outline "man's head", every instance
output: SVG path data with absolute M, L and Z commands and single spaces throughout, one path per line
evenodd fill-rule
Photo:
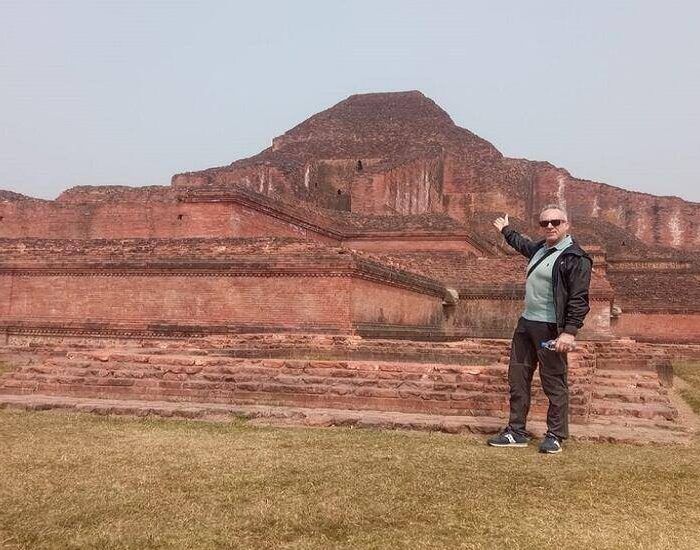
M 568 233 L 570 226 L 568 222 L 568 216 L 565 210 L 560 206 L 553 204 L 548 204 L 541 209 L 539 217 L 539 224 L 548 246 L 553 246 L 560 242 Z

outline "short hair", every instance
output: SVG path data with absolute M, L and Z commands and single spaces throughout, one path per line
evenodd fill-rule
M 565 208 L 557 204 L 548 204 L 544 205 L 540 210 L 539 215 L 540 217 L 542 213 L 547 210 L 557 210 L 561 212 L 564 216 L 565 221 L 569 220 L 568 214 Z

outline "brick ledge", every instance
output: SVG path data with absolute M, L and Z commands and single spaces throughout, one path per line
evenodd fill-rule
M 37 394 L 22 395 L 0 395 L 0 409 L 15 409 L 31 411 L 66 410 L 104 415 L 124 415 L 142 417 L 151 416 L 223 421 L 239 418 L 252 419 L 256 424 L 329 427 L 327 426 L 346 426 L 388 429 L 410 429 L 458 434 L 495 434 L 505 423 L 505 419 L 493 417 L 452 416 L 359 410 L 315 409 L 296 407 L 199 403 L 187 403 L 45 396 Z M 640 444 L 689 444 L 692 430 L 672 431 L 667 432 L 648 428 L 615 426 L 594 423 L 586 425 L 574 424 L 570 427 L 572 440 Z M 544 422 L 533 421 L 528 424 L 533 434 L 542 434 L 546 429 Z

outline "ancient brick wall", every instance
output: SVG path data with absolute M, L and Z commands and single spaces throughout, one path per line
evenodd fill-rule
M 388 168 L 375 167 L 370 174 L 358 176 L 352 183 L 351 191 L 352 197 L 351 203 L 353 212 L 386 214 L 391 213 L 404 215 L 443 211 L 442 198 L 442 187 L 443 183 L 442 162 L 441 158 L 420 158 L 403 162 Z
M 423 327 L 428 329 L 440 326 L 443 322 L 442 297 L 436 296 L 428 297 L 409 290 L 360 279 L 355 279 L 352 283 L 352 299 L 351 308 L 353 322 L 357 325 L 367 325 L 410 326 Z
M 55 201 L 23 200 L 0 202 L 0 238 L 104 239 L 147 238 L 287 237 L 308 239 L 329 244 L 343 243 L 346 247 L 367 250 L 466 250 L 478 255 L 482 254 L 465 228 L 446 216 L 428 214 L 420 216 L 367 216 L 322 209 L 298 202 L 290 203 L 239 188 L 227 190 L 208 187 L 202 190 L 173 192 L 166 190 L 139 198 L 137 190 L 108 194 L 108 188 L 90 188 L 90 192 L 72 189 L 65 193 L 66 198 Z
M 283 195 L 294 195 L 294 188 L 290 180 L 281 169 L 264 164 L 254 164 L 234 168 L 228 167 L 217 169 L 211 169 L 200 172 L 191 172 L 174 175 L 171 180 L 171 185 L 176 188 L 191 187 L 198 187 L 207 185 L 216 186 L 227 186 L 240 185 L 257 192 L 265 194 L 277 193 Z
M 478 212 L 499 213 L 508 213 L 513 217 L 528 219 L 532 208 L 532 192 L 534 168 L 525 161 L 501 158 L 496 159 L 489 157 L 481 159 L 448 154 L 445 159 L 445 173 L 443 202 L 445 211 L 456 219 L 466 222 L 472 219 Z
M 271 236 L 305 238 L 330 244 L 337 244 L 338 240 L 329 236 L 271 216 L 263 214 L 257 210 L 245 206 L 229 203 L 226 207 L 229 212 L 229 223 L 221 227 L 228 227 L 228 235 L 238 237 L 260 237 Z M 201 209 L 208 210 L 201 205 L 196 205 Z
M 504 296 L 482 297 L 473 297 L 461 296 L 455 312 L 454 325 L 456 330 L 462 329 L 468 336 L 491 338 L 510 338 L 517 322 L 522 314 L 524 307 L 522 298 L 509 298 Z M 608 301 L 592 300 L 591 309 L 585 320 L 584 326 L 579 332 L 577 338 L 581 340 L 594 340 L 610 338 L 612 335 L 610 325 L 610 305 Z
M 0 276 L 0 306 L 3 312 L 3 325 L 29 321 L 38 324 L 77 327 L 98 324 L 146 328 L 156 322 L 173 326 L 233 327 L 250 330 L 265 330 L 276 329 L 349 332 L 351 324 L 349 279 L 342 277 L 283 277 L 227 276 L 223 273 L 206 276 L 171 275 L 154 273 L 109 275 L 95 272 L 78 274 L 17 274 Z
M 378 214 L 383 215 L 396 213 L 393 207 L 384 199 L 386 192 L 385 181 L 381 174 L 373 173 L 360 175 L 353 180 L 351 194 L 351 206 L 354 212 L 358 212 L 368 214 Z
M 646 344 L 646 347 L 649 347 L 660 352 L 665 356 L 672 360 L 685 361 L 700 361 L 700 343 L 696 342 L 690 343 L 670 343 L 672 344 L 662 343 Z
M 118 202 L 70 203 L 21 201 L 16 203 L 0 203 L 0 238 L 110 239 L 135 238 L 249 237 L 284 237 L 307 238 L 322 242 L 337 243 L 338 239 L 329 236 L 233 202 L 205 203 L 165 201 L 161 202 Z
M 351 211 L 351 196 L 350 192 L 351 182 L 357 171 L 357 160 L 337 159 L 327 161 L 321 160 L 308 164 L 304 172 L 304 186 L 308 193 L 309 202 L 327 208 L 345 211 Z
M 615 291 L 615 306 L 621 310 L 621 314 L 612 319 L 612 330 L 617 336 L 633 338 L 640 341 L 671 342 L 700 342 L 700 277 L 697 262 L 690 261 L 693 255 L 689 255 L 686 261 L 676 259 L 655 261 L 641 258 L 626 260 L 617 260 L 610 262 L 608 269 L 608 278 Z
M 377 237 L 351 238 L 343 240 L 343 245 L 351 249 L 381 254 L 386 253 L 422 252 L 427 253 L 449 251 L 469 254 L 475 257 L 482 256 L 483 252 L 466 240 L 464 236 L 452 237 L 447 236 L 441 237 L 404 236 L 398 235 L 393 237 Z
M 358 159 L 320 159 L 308 163 L 304 170 L 304 187 L 305 193 L 298 194 L 313 204 L 326 208 L 344 211 L 351 211 L 351 192 L 353 180 L 377 163 L 379 159 L 364 158 Z
M 104 337 L 65 334 L 61 335 L 33 333 L 21 330 L 13 330 L 7 333 L 7 346 L 10 351 L 36 351 L 44 354 L 61 353 L 85 349 L 104 350 L 127 349 L 155 349 L 174 354 L 185 353 L 220 355 L 259 359 L 284 358 L 365 361 L 435 363 L 466 365 L 507 363 L 509 348 L 509 340 L 499 339 L 464 339 L 448 342 L 437 342 L 406 340 L 369 339 L 356 335 L 269 332 L 263 333 L 236 333 L 205 335 L 191 339 L 152 336 L 141 338 L 116 336 Z
M 700 204 L 688 202 L 676 197 L 665 197 L 629 191 L 604 184 L 574 178 L 564 170 L 550 166 L 540 166 L 537 171 L 533 193 L 535 206 L 552 202 L 564 204 L 570 208 L 575 223 L 577 217 L 587 217 L 604 221 L 624 229 L 647 244 L 669 246 L 684 249 L 698 249 L 700 245 Z
M 600 183 L 576 179 L 563 170 L 548 164 L 506 159 L 483 163 L 461 159 L 446 155 L 442 172 L 435 175 L 443 178 L 429 189 L 436 192 L 430 202 L 415 198 L 425 191 L 417 184 L 425 172 L 418 161 L 402 165 L 394 172 L 387 170 L 385 174 L 395 174 L 395 182 L 391 188 L 386 188 L 387 177 L 377 174 L 353 181 L 353 210 L 364 212 L 391 213 L 445 212 L 459 221 L 468 222 L 478 213 L 507 213 L 531 223 L 535 221 L 542 205 L 550 203 L 562 204 L 568 208 L 574 225 L 580 220 L 599 220 L 613 225 L 647 244 L 697 250 L 700 246 L 700 206 L 674 197 L 661 197 L 629 191 Z M 610 236 L 601 231 L 600 237 L 604 243 Z
M 408 162 L 390 169 L 384 172 L 385 202 L 396 212 L 400 214 L 418 214 L 426 212 L 442 212 L 442 189 L 443 179 L 441 158 L 433 159 L 421 159 Z
M 111 352 L 87 350 L 47 358 L 43 363 L 28 365 L 0 379 L 0 393 L 32 393 L 89 397 L 219 403 L 259 404 L 440 414 L 503 417 L 507 416 L 507 367 L 504 363 L 484 365 L 363 361 L 339 361 L 299 359 L 265 359 L 218 356 L 168 355 L 129 351 Z M 573 421 L 586 422 L 590 411 L 590 361 L 573 353 L 570 362 L 570 413 Z M 536 379 L 531 412 L 534 417 L 542 418 L 547 408 L 547 401 Z
M 364 212 L 397 213 L 444 212 L 463 222 L 469 222 L 478 212 L 493 213 L 508 212 L 511 216 L 534 222 L 542 205 L 550 203 L 562 204 L 568 208 L 574 224 L 581 219 L 600 220 L 623 230 L 646 244 L 697 250 L 700 246 L 700 206 L 675 197 L 662 197 L 629 191 L 604 184 L 574 178 L 564 170 L 546 163 L 512 159 L 476 159 L 472 157 L 463 158 L 448 154 L 435 164 L 441 168 L 430 172 L 434 182 L 430 188 L 434 194 L 429 201 L 418 198 L 426 191 L 418 183 L 426 172 L 422 162 L 417 160 L 353 182 L 353 210 Z M 606 235 L 602 232 L 601 237 L 605 241 Z
M 681 342 L 696 343 L 700 342 L 700 314 L 637 312 L 628 311 L 611 321 L 612 332 L 619 337 L 626 337 L 645 342 Z
M 668 312 L 700 314 L 700 285 L 697 280 L 700 275 L 700 265 L 691 262 L 635 260 L 631 261 L 615 261 L 610 263 L 607 272 L 608 279 L 616 292 L 615 303 L 621 307 L 623 312 Z
M 2 326 L 11 327 L 15 325 L 60 328 L 78 333 L 91 330 L 148 332 L 160 327 L 175 333 L 195 329 L 207 334 L 234 330 L 261 331 L 269 330 L 350 333 L 355 325 L 365 324 L 441 328 L 444 287 L 435 281 L 387 267 L 340 248 L 331 248 L 305 241 L 265 239 L 136 240 L 113 241 L 2 241 L 3 259 L 0 263 L 0 309 L 3 313 Z

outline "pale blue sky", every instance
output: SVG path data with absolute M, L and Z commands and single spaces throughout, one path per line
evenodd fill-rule
M 456 123 L 490 141 L 507 156 L 550 161 L 575 175 L 634 190 L 700 201 L 700 3 L 696 1 L 460 1 L 275 1 L 241 2 L 0 0 L 0 188 L 51 199 L 65 188 L 82 184 L 167 185 L 173 173 L 227 164 L 267 147 L 274 136 L 354 93 L 419 89 L 448 111 Z

